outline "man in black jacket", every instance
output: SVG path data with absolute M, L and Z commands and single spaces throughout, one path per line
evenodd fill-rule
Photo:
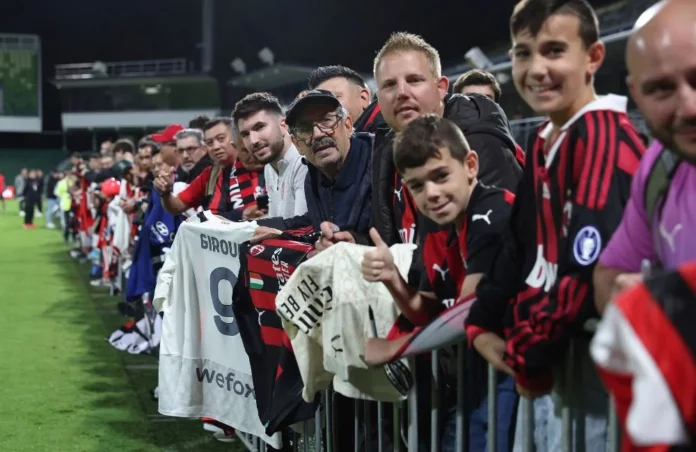
M 516 158 L 516 147 L 504 112 L 494 101 L 485 96 L 474 94 L 467 96 L 456 94 L 448 95 L 449 80 L 441 74 L 441 65 L 438 51 L 419 36 L 407 33 L 394 33 L 375 57 L 374 73 L 378 86 L 378 98 L 382 115 L 392 131 L 376 144 L 372 166 L 374 197 L 372 219 L 375 227 L 384 241 L 389 245 L 400 242 L 415 243 L 418 220 L 415 207 L 396 172 L 393 162 L 393 136 L 404 129 L 409 122 L 423 114 L 432 113 L 443 116 L 459 126 L 471 147 L 479 156 L 479 180 L 486 185 L 514 191 L 522 174 L 522 169 Z M 322 249 L 336 242 L 351 240 L 350 234 L 343 231 L 335 233 L 335 225 L 327 224 L 322 226 L 323 237 L 317 248 Z
M 254 240 L 262 240 L 283 230 L 318 231 L 322 222 L 330 222 L 351 233 L 351 242 L 366 244 L 370 226 L 372 185 L 371 176 L 371 163 L 373 147 L 373 135 L 365 133 L 353 133 L 352 121 L 346 110 L 330 91 L 316 89 L 301 93 L 288 110 L 286 120 L 293 142 L 303 156 L 308 167 L 308 173 L 305 182 L 305 193 L 308 210 L 306 214 L 288 219 L 274 218 L 257 221 L 261 225 Z
M 379 136 L 381 131 L 390 129 L 381 113 L 380 107 L 376 100 L 371 102 L 371 93 L 369 88 L 362 76 L 352 69 L 338 65 L 319 67 L 311 73 L 308 79 L 309 90 L 320 89 L 331 91 L 339 100 L 350 116 L 353 121 L 353 127 L 356 132 L 368 132 Z

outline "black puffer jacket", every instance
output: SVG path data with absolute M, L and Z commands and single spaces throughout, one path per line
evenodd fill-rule
M 368 132 L 377 135 L 380 130 L 389 129 L 389 127 L 384 119 L 379 105 L 377 101 L 373 101 L 354 123 L 353 126 L 356 132 Z
M 460 127 L 471 147 L 479 155 L 479 180 L 486 185 L 507 189 L 514 192 L 522 175 L 522 169 L 515 156 L 515 143 L 505 114 L 500 106 L 486 96 L 475 94 L 470 95 L 452 94 L 445 97 L 444 117 L 454 122 Z M 394 133 L 390 132 L 382 139 L 377 141 L 373 158 L 373 206 L 372 221 L 383 240 L 389 245 L 401 242 L 398 232 L 400 225 L 394 223 L 393 202 L 395 171 L 393 160 L 393 143 Z

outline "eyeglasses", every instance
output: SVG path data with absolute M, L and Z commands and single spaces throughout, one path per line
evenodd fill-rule
M 199 147 L 201 146 L 189 146 L 191 147 L 183 148 L 177 148 L 177 152 L 179 155 L 183 155 L 185 153 L 189 155 L 189 156 L 194 153 L 201 148 Z
M 323 133 L 330 134 L 335 131 L 341 118 L 341 116 L 337 114 L 329 114 L 321 120 L 308 123 L 302 123 L 298 124 L 293 128 L 291 129 L 291 133 L 297 141 L 306 142 L 313 136 L 315 126 Z

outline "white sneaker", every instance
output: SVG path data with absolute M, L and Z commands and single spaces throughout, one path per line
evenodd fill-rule
M 236 433 L 234 434 L 229 435 L 223 431 L 224 432 L 221 432 L 213 433 L 213 437 L 217 440 L 221 442 L 229 443 L 238 441 L 237 440 Z
M 217 426 L 207 422 L 203 422 L 203 429 L 206 431 L 214 433 L 223 433 L 224 435 L 224 430 Z
M 43 216 L 42 212 L 38 211 L 40 212 L 37 212 L 35 216 L 39 218 L 42 217 L 43 217 Z
M 56 227 L 54 223 L 49 223 L 45 226 L 49 229 L 55 229 Z
M 19 212 L 19 216 L 22 217 L 26 216 L 25 215 L 25 212 L 20 210 Z

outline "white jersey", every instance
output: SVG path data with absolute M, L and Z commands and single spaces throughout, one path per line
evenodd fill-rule
M 164 313 L 160 353 L 159 376 L 159 412 L 165 415 L 184 417 L 210 417 L 241 431 L 257 435 L 275 448 L 281 448 L 280 433 L 268 438 L 258 415 L 249 359 L 246 353 L 232 309 L 232 294 L 240 271 L 239 244 L 250 240 L 257 226 L 255 222 L 233 223 L 221 220 L 206 212 L 209 221 L 201 222 L 195 216 L 180 226 L 155 291 L 155 303 Z
M 397 309 L 392 297 L 383 284 L 368 282 L 363 279 L 360 268 L 364 253 L 375 248 L 354 244 L 338 243 L 300 265 L 291 276 L 276 298 L 276 308 L 291 341 L 293 349 L 304 384 L 303 399 L 308 402 L 313 401 L 316 392 L 327 388 L 333 379 L 334 389 L 347 397 L 392 402 L 405 399 L 404 390 L 399 390 L 386 374 L 384 366 L 370 367 L 364 361 L 364 345 L 367 338 L 374 337 L 369 319 L 369 306 L 374 312 L 377 336 L 385 338 L 397 318 Z M 408 244 L 399 244 L 390 247 L 397 268 L 402 276 L 406 279 L 415 246 Z M 410 375 L 405 360 L 401 367 Z

